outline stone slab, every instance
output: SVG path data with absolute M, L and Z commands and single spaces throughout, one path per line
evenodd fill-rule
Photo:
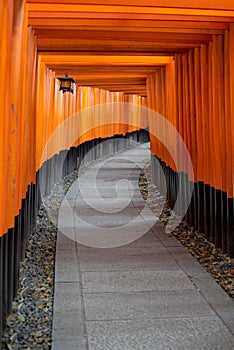
M 78 341 L 62 341 L 58 340 L 60 341 L 53 341 L 52 346 L 52 350 L 86 350 L 85 345 L 82 339 L 82 341 L 76 340 Z
M 154 350 L 152 349 L 163 350 L 167 349 L 174 350 L 230 350 L 234 348 L 234 341 L 232 336 L 222 323 L 218 317 L 212 316 L 207 317 L 197 317 L 153 319 L 131 320 L 96 322 L 87 322 L 88 337 L 89 343 L 89 350 Z
M 125 255 L 120 255 L 117 253 L 102 255 L 104 256 L 98 255 L 89 256 L 80 254 L 80 267 L 81 271 L 102 271 L 127 270 L 147 270 L 151 269 L 160 270 L 164 269 L 167 270 L 176 270 L 178 269 L 177 265 L 174 260 L 165 249 L 155 249 L 153 254 L 143 254 L 137 250 L 134 255 L 130 249 Z
M 93 321 L 137 319 L 140 320 L 144 318 L 157 318 L 180 317 L 205 316 L 214 316 L 215 313 L 202 296 L 196 290 L 184 290 L 175 292 L 169 291 L 146 292 L 118 293 L 99 293 L 85 294 L 84 298 L 86 314 L 86 318 L 88 321 L 95 320 Z
M 55 282 L 78 282 L 80 281 L 80 277 L 78 267 L 78 263 L 77 254 L 76 250 L 72 249 L 70 250 L 61 250 L 61 249 L 56 252 L 55 269 L 56 273 L 55 274 Z
M 195 287 L 182 271 L 178 270 L 149 270 L 140 270 L 130 271 L 132 270 L 120 271 L 108 271 L 82 272 L 83 288 L 85 293 L 90 292 L 88 293 L 99 292 L 121 292 L 144 291 L 172 290 L 175 291 L 188 289 L 193 291 Z
M 60 231 L 57 232 L 57 237 L 56 252 L 61 249 L 62 250 L 71 250 L 71 249 L 75 250 L 76 248 L 76 242 L 72 239 L 71 239 L 64 234 Z
M 58 312 L 65 312 L 69 311 L 73 312 L 76 311 L 80 313 L 81 315 L 82 311 L 81 302 L 80 285 L 79 283 L 61 282 L 57 283 L 55 283 L 54 304 L 54 315 Z

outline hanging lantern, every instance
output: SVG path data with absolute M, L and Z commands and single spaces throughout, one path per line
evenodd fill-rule
M 69 77 L 69 76 L 67 73 L 65 77 L 58 77 L 58 78 L 60 81 L 60 86 L 59 91 L 63 90 L 63 94 L 65 92 L 69 92 L 73 93 L 73 85 L 75 82 L 75 80 L 73 78 Z

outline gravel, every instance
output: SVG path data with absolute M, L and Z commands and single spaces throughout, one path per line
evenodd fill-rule
M 20 265 L 20 272 L 18 294 L 16 298 L 13 302 L 13 309 L 7 320 L 7 326 L 3 338 L 3 345 L 2 349 L 12 349 L 23 350 L 36 349 L 47 350 L 51 349 L 52 335 L 53 302 L 54 286 L 54 271 L 57 229 L 56 225 L 59 206 L 65 194 L 70 186 L 77 177 L 77 173 L 75 170 L 71 175 L 64 177 L 59 181 L 55 185 L 49 196 L 43 198 L 43 203 L 40 208 L 37 217 L 37 223 L 35 231 L 31 235 L 26 252 L 25 260 Z

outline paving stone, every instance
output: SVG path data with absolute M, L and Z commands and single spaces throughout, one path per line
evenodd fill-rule
M 170 238 L 164 237 L 166 238 L 162 238 L 160 239 L 159 237 L 159 241 L 166 247 L 181 247 L 181 244 L 176 238 L 172 237 L 168 237 Z
M 76 231 L 75 227 L 60 227 L 59 230 L 62 234 L 68 238 L 69 240 L 74 242 L 75 245 L 76 243 Z M 68 246 L 66 241 L 65 245 L 66 246 L 62 245 L 63 242 L 58 241 L 58 249 L 64 249 L 65 246 L 67 249 L 73 249 L 74 245 L 70 243 Z
M 234 348 L 234 342 L 233 338 L 218 317 L 212 316 L 207 317 L 198 317 L 176 318 L 130 320 L 97 322 L 87 322 L 89 346 L 90 350 L 150 350 L 154 349 L 161 350 L 169 349 L 174 350 L 229 350 Z
M 55 277 L 55 282 L 79 282 L 80 278 L 79 276 L 78 265 L 77 255 L 76 250 L 72 249 L 70 250 L 58 250 L 56 254 L 55 267 L 56 274 Z
M 78 340 L 76 341 L 53 341 L 52 346 L 52 350 L 85 350 L 85 345 L 83 341 L 84 340 L 78 341 Z
M 142 291 L 173 290 L 175 291 L 187 289 L 193 290 L 194 287 L 190 280 L 185 275 L 182 271 L 172 270 L 151 270 L 122 271 L 107 271 L 83 272 L 82 276 L 84 292 L 94 293 L 92 292 L 123 292 Z
M 72 327 L 76 327 L 78 332 L 80 332 L 80 329 L 83 333 L 82 316 L 82 312 L 78 311 L 66 310 L 62 310 L 64 311 L 56 311 L 56 312 L 53 319 L 53 325 L 55 329 L 58 329 L 59 327 L 66 328 Z M 58 337 L 60 337 L 59 334 Z M 56 339 L 58 338 L 56 337 L 55 337 Z
M 111 255 L 107 254 L 103 256 L 99 255 L 87 256 L 89 255 L 80 255 L 80 265 L 81 271 L 101 271 L 128 270 L 146 270 L 151 269 L 160 270 L 164 269 L 169 270 L 178 269 L 177 265 L 174 260 L 165 249 L 158 248 L 160 249 L 155 249 L 154 254 L 142 254 L 142 252 L 137 252 L 133 255 L 131 251 L 124 255 L 119 255 L 116 253 Z
M 60 206 L 60 209 L 65 210 L 71 210 L 73 208 L 75 201 L 75 200 L 77 196 L 77 185 L 73 185 L 78 183 L 75 181 L 68 191 L 66 195 L 63 199 Z
M 120 256 L 122 253 L 125 254 L 128 249 L 138 250 L 143 249 L 142 255 L 145 252 L 151 251 L 158 247 L 163 247 L 162 243 L 150 232 L 147 232 L 147 233 L 130 243 L 120 247 L 104 249 L 100 248 L 94 248 L 79 244 L 77 245 L 79 252 L 79 254 L 98 255 L 102 255 L 111 254 L 114 252 L 118 252 Z M 101 253 L 103 252 L 104 254 Z
M 118 293 L 101 293 L 85 294 L 84 296 L 86 315 L 86 320 L 118 320 L 152 318 L 185 317 L 215 315 L 214 311 L 212 309 L 198 292 L 194 290 L 184 290 L 180 291 L 174 292 L 168 291 L 146 292 Z
M 59 283 L 55 283 L 54 305 L 54 313 L 59 312 L 76 311 L 80 313 L 81 313 L 81 302 L 80 287 L 79 283 L 61 282 L 57 282 Z
M 61 250 L 71 250 L 71 249 L 75 250 L 76 248 L 76 243 L 75 241 L 64 234 L 62 232 L 58 231 L 57 234 L 57 240 L 56 251 Z M 72 230 L 73 232 L 73 229 Z
M 192 281 L 200 291 L 204 293 L 211 292 L 214 296 L 215 294 L 218 296 L 220 294 L 224 296 L 225 293 L 221 286 L 214 280 L 211 275 L 209 275 L 207 271 L 203 269 L 199 270 L 190 270 L 192 274 L 191 275 L 191 279 Z
M 75 207 L 74 209 L 74 213 L 80 217 L 84 218 L 87 217 L 86 220 L 92 220 L 92 221 L 96 220 L 100 221 L 100 219 L 104 221 L 107 220 L 111 220 L 114 222 L 115 220 L 119 221 L 122 220 L 123 222 L 127 219 L 128 220 L 130 216 L 134 217 L 140 214 L 138 213 L 145 208 L 143 204 L 140 211 L 132 205 L 128 205 L 127 207 L 122 210 L 117 211 L 117 212 L 109 213 L 99 211 L 91 207 L 78 207 L 80 208 Z
M 75 231 L 76 236 L 75 239 L 78 243 L 86 245 L 93 247 L 106 248 L 108 247 L 111 248 L 128 244 L 138 239 L 143 235 L 149 230 L 149 226 L 147 224 L 142 218 L 138 216 L 138 217 L 128 223 L 128 224 L 116 227 L 108 227 L 111 225 L 107 224 L 104 228 L 97 225 L 93 225 L 84 222 L 81 218 L 75 217 L 76 225 L 75 223 L 77 229 Z
M 189 273 L 192 270 L 204 270 L 199 263 L 184 247 L 180 246 L 176 247 L 168 247 L 168 250 L 181 267 L 184 270 Z
M 52 336 L 54 342 L 59 340 L 64 341 L 72 341 L 76 340 L 82 343 L 84 335 L 83 331 L 83 327 L 82 314 L 79 312 L 68 311 L 65 311 L 61 312 L 56 312 L 53 319 L 53 332 Z
M 74 227 L 74 218 L 73 209 L 69 209 L 65 208 L 66 209 L 61 209 L 59 210 L 58 227 L 59 229 L 68 228 Z
M 110 214 L 102 215 L 101 217 L 98 215 L 87 216 L 85 215 L 79 214 L 79 219 L 83 220 L 85 222 L 89 225 L 91 225 L 94 227 L 106 228 L 110 228 L 121 227 L 128 224 L 132 221 L 136 219 L 139 214 L 136 212 L 130 215 L 126 215 L 122 218 L 117 214 Z M 81 228 L 80 227 L 80 224 L 76 222 L 77 226 L 78 225 L 77 229 Z
M 101 248 L 93 248 L 85 246 L 79 245 L 78 246 L 79 256 L 81 257 L 85 255 L 89 256 L 87 257 L 94 256 L 115 256 L 119 257 L 129 255 L 143 255 L 141 256 L 156 254 L 159 252 L 164 251 L 165 248 L 163 246 L 160 242 L 156 241 L 154 243 L 154 241 L 150 243 L 146 242 L 137 243 L 137 241 L 135 241 L 131 243 L 126 245 L 114 248 L 107 248 L 109 249 Z

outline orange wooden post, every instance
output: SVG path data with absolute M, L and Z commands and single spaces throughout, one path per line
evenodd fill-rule
M 214 167 L 215 155 L 213 148 L 211 148 L 211 145 L 214 139 L 213 130 L 213 107 L 214 109 L 213 102 L 213 76 L 212 72 L 213 62 L 213 42 L 211 41 L 208 45 L 208 100 L 207 102 L 209 106 L 208 108 L 209 110 L 209 114 L 207 122 L 208 124 L 208 130 L 210 143 L 209 145 L 210 149 L 209 156 L 208 160 L 211 171 L 210 170 L 209 181 L 209 190 L 210 194 L 208 198 L 208 192 L 207 195 L 207 199 L 209 199 L 209 208 L 207 208 L 207 213 L 209 209 L 209 215 L 208 219 L 209 227 L 208 237 L 213 243 L 214 241 L 214 230 L 215 232 L 213 217 L 213 196 L 214 196 L 213 192 L 213 188 L 215 180 L 215 172 L 213 171 Z
M 201 230 L 202 218 L 202 201 L 201 190 L 203 178 L 203 166 L 204 168 L 203 159 L 203 150 L 204 144 L 203 146 L 202 127 L 202 107 L 201 84 L 201 61 L 200 48 L 195 48 L 194 51 L 195 83 L 195 96 L 196 118 L 196 132 L 197 140 L 196 138 L 197 144 L 197 181 L 195 184 L 196 208 L 197 208 L 196 223 L 196 228 Z
M 220 218 L 219 213 L 217 210 L 217 205 L 219 201 L 217 195 L 221 188 L 221 150 L 219 124 L 220 113 L 219 108 L 219 87 L 220 81 L 218 64 L 220 64 L 219 59 L 219 53 L 217 36 L 214 35 L 212 42 L 212 91 L 213 103 L 212 126 L 213 141 L 214 161 L 214 176 L 215 176 L 213 184 L 214 188 L 212 196 L 212 207 L 213 207 L 211 220 L 214 222 L 215 244 L 220 247 L 221 246 L 220 223 Z
M 222 245 L 227 253 L 228 251 L 228 239 L 229 233 L 228 226 L 228 195 L 229 191 L 232 187 L 232 158 L 231 154 L 230 149 L 232 149 L 232 141 L 231 137 L 230 112 L 231 114 L 230 107 L 230 56 L 229 44 L 230 46 L 229 37 L 229 31 L 226 30 L 224 34 L 224 106 L 225 110 L 224 113 L 224 137 L 223 142 L 225 142 L 226 152 L 226 174 L 224 174 L 226 181 L 226 193 L 224 194 L 223 203 L 224 208 L 223 219 Z
M 227 182 L 226 175 L 227 171 L 226 150 L 226 146 L 225 139 L 226 135 L 225 128 L 225 99 L 224 92 L 225 94 L 224 75 L 224 44 L 223 35 L 217 35 L 217 63 L 219 84 L 218 85 L 218 98 L 219 107 L 218 132 L 218 142 L 220 142 L 220 158 L 219 169 L 221 177 L 220 189 L 216 190 L 217 196 L 217 205 L 220 209 L 218 212 L 218 223 L 217 227 L 219 227 L 218 236 L 218 241 L 223 252 L 227 253 L 226 240 L 226 224 L 227 224 L 225 216 L 226 212 L 226 205 L 224 200 L 225 194 L 227 190 Z
M 3 329 L 6 325 L 6 318 L 7 314 L 6 311 L 8 307 L 8 279 L 9 275 L 8 262 L 8 251 L 4 251 L 8 246 L 8 235 L 6 235 L 8 228 L 8 219 L 9 215 L 8 211 L 9 199 L 8 187 L 9 176 L 8 171 L 9 149 L 9 131 L 10 125 L 9 121 L 10 117 L 10 88 L 11 48 L 12 38 L 13 20 L 12 1 L 4 1 L 0 3 L 0 20 L 1 24 L 0 33 L 1 37 L 0 44 L 1 59 L 0 62 L 0 86 L 1 90 L 0 101 L 0 106 L 2 115 L 2 119 L 0 125 L 0 174 L 1 178 L 0 187 L 0 287 L 0 308 L 1 312 L 0 317 L 0 340 L 1 338 Z M 1 339 L 0 341 L 0 347 L 1 345 Z
M 201 71 L 201 103 L 202 107 L 201 112 L 201 126 L 200 124 L 201 132 L 201 140 L 203 147 L 202 146 L 203 155 L 202 153 L 203 161 L 203 170 L 202 179 L 199 183 L 200 195 L 200 215 L 201 219 L 200 224 L 200 230 L 208 235 L 209 235 L 210 208 L 210 186 L 209 188 L 210 180 L 210 171 L 209 162 L 211 150 L 210 147 L 210 126 L 209 119 L 210 117 L 209 104 L 207 100 L 207 95 L 209 87 L 209 61 L 208 57 L 209 47 L 206 45 L 201 45 L 200 53 Z
M 183 97 L 184 95 L 183 104 L 184 115 L 183 122 L 184 136 L 183 138 L 186 146 L 189 152 L 190 153 L 191 153 L 190 122 L 190 112 L 189 79 L 189 53 L 185 53 L 182 57 L 183 67 Z M 185 211 L 184 204 L 185 201 L 184 198 L 186 198 L 188 192 L 189 180 L 188 175 L 189 171 L 187 162 L 185 160 L 184 165 L 183 173 L 181 175 L 181 181 L 183 188 L 183 196 L 181 206 L 182 204 L 183 212 Z M 185 216 L 188 221 L 189 221 L 189 211 L 188 211 Z
M 0 124 L 0 175 L 1 179 L 0 188 L 0 237 L 7 232 L 8 224 L 8 186 L 6 185 L 8 182 L 8 169 L 7 165 L 8 159 L 9 136 L 8 129 L 9 131 L 10 97 L 10 68 L 11 46 L 12 35 L 13 21 L 12 1 L 2 1 L 0 4 L 0 20 L 1 24 L 0 29 L 1 38 L 0 43 L 1 58 L 0 65 L 0 85 L 1 91 L 4 91 L 5 93 L 0 94 L 0 102 L 2 113 L 4 120 Z
M 196 122 L 196 118 L 195 95 L 195 79 L 194 74 L 195 76 L 194 63 L 194 50 L 190 48 L 188 55 L 188 68 L 189 80 L 188 84 L 189 98 L 189 116 L 188 121 L 190 137 L 190 146 L 189 151 L 192 162 L 194 175 L 194 179 L 193 181 L 197 182 L 197 143 Z M 195 191 L 193 191 L 193 195 L 191 201 L 189 209 L 189 219 L 191 224 L 195 225 L 197 213 L 196 208 L 196 200 Z

